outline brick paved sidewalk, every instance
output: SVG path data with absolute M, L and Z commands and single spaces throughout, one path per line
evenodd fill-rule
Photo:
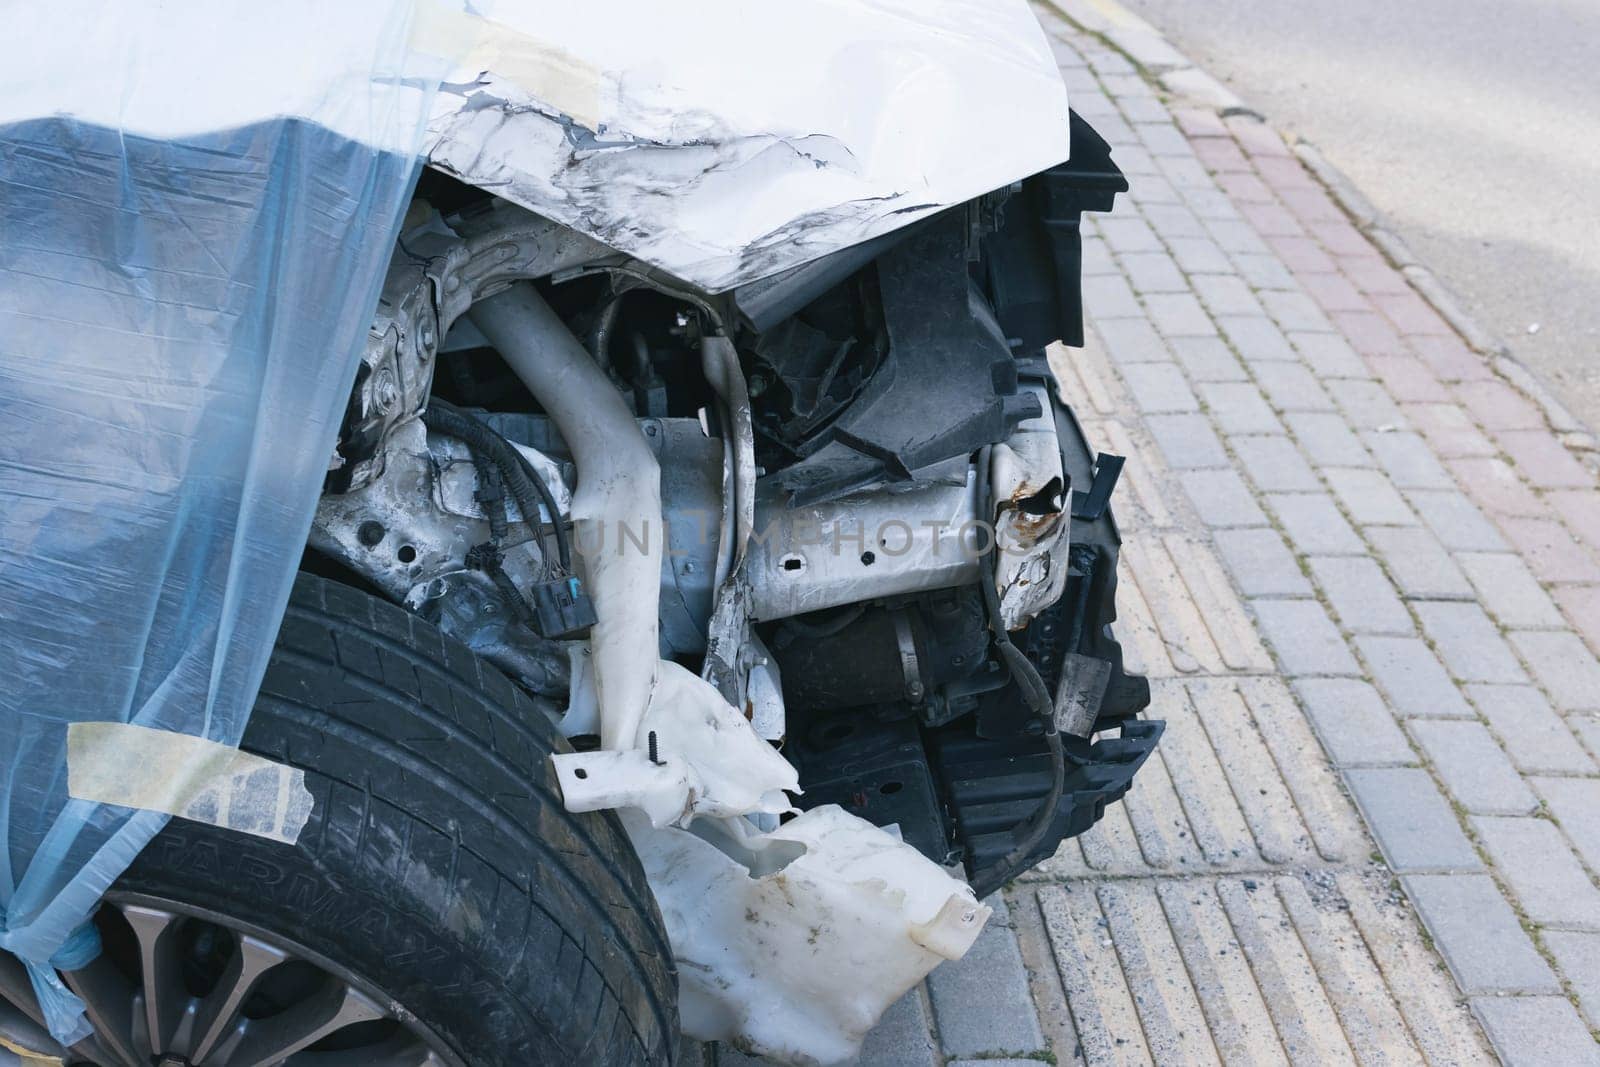
M 1600 487 L 1531 401 L 1467 346 L 1351 223 L 1268 125 L 1168 104 L 1120 53 L 1045 13 L 1075 108 L 1109 139 L 1133 189 L 1085 242 L 1085 298 L 1096 336 L 1084 351 L 1055 353 L 1063 388 L 1097 447 L 1130 457 L 1118 507 L 1126 539 L 1119 637 L 1155 689 L 1151 714 L 1170 723 L 1158 755 L 1102 823 L 1016 886 L 974 952 L 901 1003 L 870 1038 L 863 1064 L 1236 1062 L 1600 1063 L 1600 767 Z M 724 1049 L 720 1064 L 753 1062 Z

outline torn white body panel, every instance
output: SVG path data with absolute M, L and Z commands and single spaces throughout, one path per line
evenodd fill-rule
M 727 1041 L 746 1051 L 798 1064 L 831 1064 L 850 1059 L 884 1010 L 940 963 L 966 954 L 992 912 L 970 889 L 894 836 L 830 804 L 803 813 L 770 833 L 757 833 L 744 819 L 694 825 L 691 829 L 655 829 L 628 812 L 623 817 L 661 908 L 680 971 L 680 1009 L 684 1033 L 696 1039 Z
M 1065 478 L 1050 399 L 1044 387 L 1036 384 L 1028 386 L 1040 399 L 1042 414 L 1021 422 L 1010 439 L 994 447 L 991 460 L 992 509 L 997 563 L 995 580 L 999 597 L 1001 621 L 1007 630 L 1018 630 L 1061 597 L 1067 578 L 1070 517 L 1067 511 L 1070 494 Z
M 724 700 L 716 688 L 679 664 L 660 660 L 653 692 L 639 728 L 644 741 L 638 746 L 552 756 L 567 808 L 575 813 L 631 806 L 645 812 L 654 826 L 685 825 L 693 816 L 730 817 L 753 813 L 781 814 L 792 808 L 784 790 L 798 790 L 798 774 L 794 767 L 756 733 L 747 719 Z
M 1059 163 L 1069 154 L 1067 97 L 1043 32 L 1024 0 L 804 0 L 772 6 L 713 0 L 687 5 L 658 5 L 628 0 L 557 6 L 503 0 L 461 15 L 424 7 L 414 33 L 422 47 L 459 58 L 435 102 L 428 153 L 434 165 L 709 290 L 719 291 L 789 268 L 881 234 Z

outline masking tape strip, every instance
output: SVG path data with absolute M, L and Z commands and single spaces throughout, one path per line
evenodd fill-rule
M 293 845 L 311 814 L 314 799 L 304 785 L 304 772 L 208 739 L 118 722 L 87 722 L 68 725 L 67 752 L 69 796 L 75 799 L 155 811 Z
M 450 59 L 465 68 L 489 72 L 525 90 L 531 97 L 594 132 L 600 123 L 601 75 L 599 68 L 560 47 L 479 15 L 450 8 L 436 1 L 419 4 L 411 30 L 411 44 L 416 50 Z
M 5 1034 L 0 1033 L 0 1048 L 13 1053 L 18 1059 L 19 1067 L 62 1067 L 64 1061 L 59 1057 L 51 1055 L 43 1055 L 27 1048 L 14 1041 L 7 1038 Z

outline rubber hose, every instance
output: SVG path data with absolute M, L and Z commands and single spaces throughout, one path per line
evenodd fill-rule
M 1031 709 L 1044 722 L 1046 747 L 1051 760 L 1051 785 L 1045 799 L 1023 828 L 1017 844 L 996 863 L 975 873 L 970 883 L 976 895 L 981 898 L 1001 887 L 1023 869 L 1029 854 L 1035 849 L 1048 830 L 1064 790 L 1065 778 L 1065 754 L 1054 721 L 1054 707 L 1046 687 L 1036 668 L 1011 641 L 1001 619 L 998 593 L 994 585 L 994 572 L 990 566 L 980 566 L 980 583 L 989 623 L 996 645 L 1011 671 Z M 986 445 L 979 453 L 976 488 L 979 507 L 985 507 L 990 493 L 990 467 L 992 448 Z M 997 537 L 992 534 L 979 561 L 985 562 L 995 550 Z
M 534 467 L 512 444 L 482 421 L 439 398 L 431 398 L 422 415 L 423 424 L 430 429 L 462 441 L 473 451 L 486 457 L 494 464 L 523 514 L 524 521 L 538 528 L 541 501 L 551 516 L 561 565 L 565 572 L 571 573 L 571 552 L 558 505 L 552 492 Z

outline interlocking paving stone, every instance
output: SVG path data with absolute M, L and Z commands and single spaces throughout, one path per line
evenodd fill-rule
M 1592 488 L 1595 484 L 1595 476 L 1586 468 L 1547 430 L 1542 428 L 1529 431 L 1499 431 L 1494 437 L 1520 471 L 1537 488 Z
M 1353 640 L 1371 670 L 1371 676 L 1387 695 L 1391 705 L 1402 715 L 1428 717 L 1472 717 L 1471 709 L 1431 650 L 1421 639 L 1362 635 Z
M 1263 526 L 1268 522 L 1266 516 L 1238 473 L 1232 470 L 1207 469 L 1182 472 L 1179 481 L 1201 520 L 1206 526 L 1223 528 L 1234 527 Z
M 1600 582 L 1600 566 L 1593 555 L 1557 520 L 1539 518 L 1504 518 L 1499 524 L 1518 552 L 1523 555 L 1536 575 L 1545 582 Z
M 1368 369 L 1359 356 L 1344 338 L 1332 333 L 1312 333 L 1293 331 L 1288 334 L 1290 341 L 1313 371 L 1324 381 L 1331 379 L 1365 379 L 1370 377 Z
M 1287 436 L 1280 435 L 1232 436 L 1230 443 L 1244 470 L 1256 487 L 1263 492 L 1314 492 L 1322 487 L 1303 456 Z
M 1143 314 L 1143 309 L 1127 281 L 1118 274 L 1084 275 L 1081 287 L 1083 306 L 1091 310 L 1095 321 L 1114 318 L 1140 318 Z
M 1550 930 L 1543 933 L 1544 944 L 1572 985 L 1580 1010 L 1590 1026 L 1600 1028 L 1600 934 L 1583 932 Z
M 1256 316 L 1230 316 L 1217 316 L 1217 321 L 1226 337 L 1244 360 L 1251 363 L 1279 361 L 1293 361 L 1297 356 L 1282 331 L 1268 318 Z
M 1171 338 L 1186 336 L 1215 336 L 1219 332 L 1192 292 L 1152 294 L 1145 297 L 1145 305 L 1154 325 L 1162 335 Z
M 1430 531 L 1417 527 L 1374 527 L 1366 531 L 1366 535 L 1382 559 L 1404 595 L 1419 598 L 1466 598 L 1473 595 L 1472 587 L 1455 561 Z
M 1416 631 L 1412 616 L 1400 599 L 1388 578 L 1374 559 L 1364 556 L 1312 556 L 1307 562 L 1324 596 L 1332 607 L 1342 628 L 1348 632 L 1366 634 L 1411 635 Z
M 1257 289 L 1262 290 L 1291 286 L 1295 284 L 1292 276 L 1280 261 L 1273 255 L 1262 253 L 1255 254 L 1231 250 L 1233 261 L 1241 276 Z
M 1310 596 L 1313 591 L 1298 562 L 1276 530 L 1263 528 L 1234 530 L 1218 542 L 1218 551 L 1241 591 L 1247 596 Z
M 1600 1049 L 1569 1001 L 1561 997 L 1474 998 L 1471 1006 L 1484 1025 L 1507 1067 L 1593 1067 L 1600 1064 Z
M 856 1062 L 861 1067 L 936 1067 L 939 1062 L 939 1048 L 930 1031 L 929 1017 L 919 990 L 913 989 L 890 1007 L 878 1024 L 867 1036 Z
M 1451 489 L 1455 486 L 1450 474 L 1433 454 L 1425 439 L 1413 432 L 1401 431 L 1388 432 L 1370 431 L 1361 435 L 1381 467 L 1387 470 L 1397 487 L 1419 489 Z
M 1147 418 L 1146 424 L 1169 466 L 1179 469 L 1188 469 L 1212 467 L 1224 468 L 1230 466 L 1227 453 L 1208 420 L 1203 415 L 1171 415 Z
M 1142 252 L 1126 254 L 1120 257 L 1122 265 L 1134 289 L 1141 294 L 1162 293 L 1180 293 L 1188 290 L 1188 283 L 1170 255 L 1164 252 Z
M 1218 316 L 1265 316 L 1265 310 L 1252 289 L 1243 279 L 1231 273 L 1231 267 L 1229 272 L 1192 278 L 1194 288 L 1200 299 L 1211 313 Z
M 1452 874 L 1448 875 L 1411 875 L 1403 879 L 1407 892 L 1427 924 L 1444 959 L 1462 990 L 1470 995 L 1486 993 L 1559 993 L 1559 983 L 1490 877 L 1482 874 Z
M 1494 456 L 1497 451 L 1495 444 L 1474 424 L 1463 409 L 1451 403 L 1407 403 L 1404 409 L 1409 419 L 1427 439 L 1438 455 L 1443 459 Z
M 1596 549 L 1600 549 L 1600 491 L 1590 490 L 1581 491 L 1559 491 L 1547 493 L 1545 497 L 1579 539 Z
M 1307 411 L 1294 411 L 1286 415 L 1286 420 L 1294 436 L 1313 465 L 1320 468 L 1358 468 L 1371 465 L 1370 455 L 1342 416 L 1330 413 Z
M 1545 697 L 1533 686 L 1470 685 L 1466 687 L 1467 694 L 1504 745 L 1514 764 L 1525 773 L 1596 774 L 1596 765 L 1583 750 L 1562 718 L 1554 712 Z
M 1474 415 L 1478 422 L 1488 430 L 1540 429 L 1546 427 L 1546 421 L 1536 404 L 1503 381 L 1490 380 L 1471 383 L 1457 390 L 1457 395 Z
M 1171 362 L 1129 364 L 1124 370 L 1123 377 L 1139 409 L 1149 413 L 1174 413 L 1193 412 L 1199 410 L 1199 403 L 1178 366 Z
M 1571 585 L 1557 587 L 1554 591 L 1554 598 L 1571 623 L 1595 652 L 1600 653 L 1600 587 Z
M 1254 375 L 1275 408 L 1285 412 L 1330 412 L 1334 410 L 1333 400 L 1309 370 L 1298 363 L 1258 363 L 1254 365 Z
M 1533 922 L 1600 930 L 1600 894 L 1553 822 L 1545 819 L 1490 816 L 1474 817 L 1473 826 L 1502 877 L 1508 882 L 1526 914 Z
M 1142 213 L 1175 253 L 1178 242 L 1198 240 L 1209 243 L 1204 226 L 1196 215 L 1185 205 L 1170 184 L 1158 178 L 1141 183 L 1152 189 L 1158 186 L 1163 194 L 1159 201 L 1146 200 L 1142 206 Z M 1183 264 L 1180 257 L 1180 267 L 1192 275 L 1196 272 Z
M 1496 626 L 1475 602 L 1420 601 L 1413 606 L 1426 634 L 1436 647 L 1453 676 L 1465 682 L 1516 683 L 1526 681 L 1527 677 Z
M 1510 639 L 1559 709 L 1564 712 L 1600 710 L 1600 664 L 1578 636 L 1569 632 L 1527 631 L 1513 631 Z
M 1368 362 L 1394 398 L 1408 405 L 1423 403 L 1441 403 L 1448 400 L 1449 393 L 1422 361 L 1412 356 L 1386 356 L 1370 358 Z
M 1514 470 L 1504 461 L 1496 457 L 1453 459 L 1447 464 L 1463 489 L 1490 513 L 1499 516 L 1538 517 L 1547 513 L 1548 508 L 1528 486 L 1520 481 Z
M 1114 253 L 1161 251 L 1162 245 L 1151 227 L 1141 218 L 1111 216 L 1098 220 L 1097 229 Z M 1119 154 L 1119 158 L 1127 157 Z
M 1456 560 L 1478 593 L 1484 605 L 1503 626 L 1515 628 L 1539 628 L 1558 627 L 1562 625 L 1561 613 L 1521 558 L 1507 552 L 1465 552 L 1456 554 Z
M 1171 357 L 1166 345 L 1149 322 L 1142 318 L 1121 319 L 1111 318 L 1103 320 L 1096 318 L 1095 328 L 1110 355 L 1119 363 L 1126 364 L 1140 362 L 1167 362 Z
M 1209 415 L 1223 432 L 1230 435 L 1282 433 L 1283 426 L 1256 385 L 1248 382 L 1215 382 L 1200 384 L 1199 391 Z
M 1026 981 L 1016 935 L 1003 908 L 998 911 L 958 966 L 937 968 L 929 977 L 927 986 L 942 1049 L 946 1055 L 954 1057 L 1010 1051 L 1033 1052 L 1046 1047 Z
M 1548 807 L 1550 813 L 1592 872 L 1600 876 L 1600 817 L 1600 778 L 1535 777 L 1532 783 Z
M 1308 675 L 1355 675 L 1360 673 L 1359 667 L 1327 613 L 1318 602 L 1307 600 L 1254 599 L 1250 602 L 1265 640 L 1279 658 L 1285 673 L 1291 676 Z
M 1375 470 L 1336 468 L 1330 468 L 1323 471 L 1324 476 L 1341 506 L 1354 521 L 1364 526 L 1377 525 L 1399 526 L 1416 525 L 1418 520 L 1384 473 Z
M 1345 770 L 1345 777 L 1390 866 L 1400 872 L 1448 869 L 1473 869 L 1481 866 L 1477 855 L 1459 825 L 1447 801 L 1426 771 L 1414 768 L 1358 768 Z
M 1388 433 L 1407 425 L 1405 417 L 1398 405 L 1379 382 L 1346 378 L 1328 379 L 1324 384 L 1355 429 Z
M 1248 376 L 1239 360 L 1221 339 L 1216 337 L 1178 337 L 1171 340 L 1170 346 L 1175 357 L 1189 375 L 1192 380 L 1198 383 L 1213 382 L 1243 382 L 1248 380 Z
M 1334 763 L 1341 767 L 1404 765 L 1417 763 L 1417 757 L 1378 693 L 1367 682 L 1354 679 L 1300 679 L 1293 686 L 1301 696 L 1303 706 Z
M 1466 720 L 1413 719 L 1407 725 L 1452 797 L 1469 811 L 1476 813 L 1526 815 L 1538 808 L 1537 800 L 1509 759 L 1482 723 Z
M 1337 508 L 1331 496 L 1325 493 L 1269 493 L 1266 497 L 1269 508 L 1277 518 L 1294 547 L 1302 553 L 1329 554 L 1365 554 L 1367 547 Z
M 1406 493 L 1407 499 L 1446 548 L 1454 551 L 1485 552 L 1506 551 L 1509 546 L 1496 528 L 1464 493 L 1454 490 L 1411 490 Z

